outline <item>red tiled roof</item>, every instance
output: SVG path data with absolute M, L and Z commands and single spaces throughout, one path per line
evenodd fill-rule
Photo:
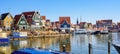
M 23 12 L 22 15 L 23 13 L 29 25 L 31 25 L 32 21 L 32 18 L 35 12 L 36 11 L 33 11 L 29 12 Z
M 15 15 L 14 20 L 15 20 L 14 24 L 17 24 L 21 16 L 21 14 L 19 15 Z
M 32 18 L 26 18 L 27 21 L 30 26 L 32 23 Z
M 111 22 L 112 24 L 112 20 L 100 20 L 96 21 L 96 24 L 103 24 L 105 22 Z
M 55 24 L 55 25 L 58 29 L 59 25 L 59 21 L 56 21 Z
M 51 26 L 53 27 L 54 23 L 55 22 L 51 22 Z
M 85 22 L 80 22 L 80 25 L 85 25 L 87 23 Z
M 44 20 L 46 20 L 46 16 L 42 16 L 40 17 Z
M 35 12 L 36 11 L 33 11 L 29 12 L 25 12 L 21 13 L 24 14 L 25 18 L 32 18 Z M 31 17 L 28 16 L 32 15 L 31 16 Z
M 104 22 L 112 22 L 112 20 L 101 20 Z
M 46 22 L 50 22 L 49 18 L 47 21 L 46 19 Z
M 59 23 L 61 24 L 65 21 L 69 24 L 71 24 L 70 17 L 59 17 Z
M 120 22 L 118 22 L 117 25 L 120 26 Z
M 104 22 L 100 20 L 95 22 L 97 23 L 95 24 L 102 24 Z

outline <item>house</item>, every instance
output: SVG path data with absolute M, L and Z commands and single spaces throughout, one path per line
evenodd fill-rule
M 88 29 L 92 29 L 93 27 L 92 23 L 87 23 L 88 27 Z
M 68 16 L 69 17 L 65 16 L 66 17 L 62 16 L 64 17 L 59 17 L 59 19 L 60 29 L 66 32 L 69 32 L 70 30 L 71 24 L 70 17 Z
M 55 30 L 54 29 L 56 28 L 55 23 L 56 22 L 51 22 L 51 29 Z
M 120 30 L 120 22 L 118 22 L 117 25 Z
M 50 24 L 51 24 L 49 19 L 47 20 L 46 21 L 46 26 L 50 26 Z
M 112 26 L 112 22 L 113 24 L 112 20 L 100 20 L 96 21 L 96 27 L 99 28 L 105 28 L 110 29 Z
M 51 25 L 52 29 L 60 29 L 60 28 L 59 24 L 60 26 L 59 21 L 55 21 L 57 22 L 51 22 Z
M 81 29 L 83 29 L 87 27 L 87 22 L 80 22 L 79 26 L 80 26 Z
M 46 25 L 44 25 L 48 28 L 50 28 L 51 24 L 50 20 L 48 20 L 50 19 L 46 20 Z
M 20 29 L 25 29 L 23 30 L 29 29 L 29 25 L 28 22 L 23 14 L 19 14 L 21 15 L 15 15 L 14 19 L 15 21 L 14 22 L 16 29 L 18 27 Z
M 59 21 L 56 21 L 55 24 L 56 29 L 57 29 L 61 28 L 58 26 L 60 26 Z
M 11 30 L 11 29 L 13 25 L 14 20 L 11 14 L 9 13 L 5 13 L 1 14 L 0 22 L 0 26 L 4 29 L 7 30 Z
M 40 13 L 36 11 L 31 11 L 29 12 L 24 12 L 22 13 L 25 17 L 27 21 L 30 26 L 31 29 L 40 29 L 41 25 L 42 27 L 41 22 Z
M 42 21 L 41 19 L 42 27 L 45 27 L 46 21 L 46 16 L 41 16 Z

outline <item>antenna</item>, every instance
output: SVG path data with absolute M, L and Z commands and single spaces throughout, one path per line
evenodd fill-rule
M 8 12 L 10 13 L 10 9 L 12 8 L 9 8 Z

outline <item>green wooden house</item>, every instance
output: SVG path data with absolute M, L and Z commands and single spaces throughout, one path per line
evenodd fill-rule
M 16 21 L 14 23 L 16 28 L 21 29 L 25 29 L 23 30 L 29 29 L 30 26 L 29 25 L 24 15 L 22 14 L 18 15 L 15 15 L 14 20 Z

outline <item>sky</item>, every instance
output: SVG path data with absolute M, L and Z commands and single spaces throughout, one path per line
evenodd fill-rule
M 39 11 L 40 13 L 40 15 L 45 15 L 47 19 L 49 19 L 54 22 L 54 21 L 58 21 L 59 20 L 59 16 L 70 16 L 71 20 L 71 22 L 75 24 L 78 17 L 80 23 L 80 21 L 83 22 L 90 22 L 94 24 L 96 23 L 96 20 L 100 20 L 104 19 L 105 20 L 110 19 L 114 20 L 112 21 L 116 23 L 119 22 L 120 22 L 120 0 L 1 0 L 0 3 L 0 14 L 4 13 L 9 12 L 11 13 L 13 17 L 17 14 L 19 14 L 23 12 L 30 11 Z

